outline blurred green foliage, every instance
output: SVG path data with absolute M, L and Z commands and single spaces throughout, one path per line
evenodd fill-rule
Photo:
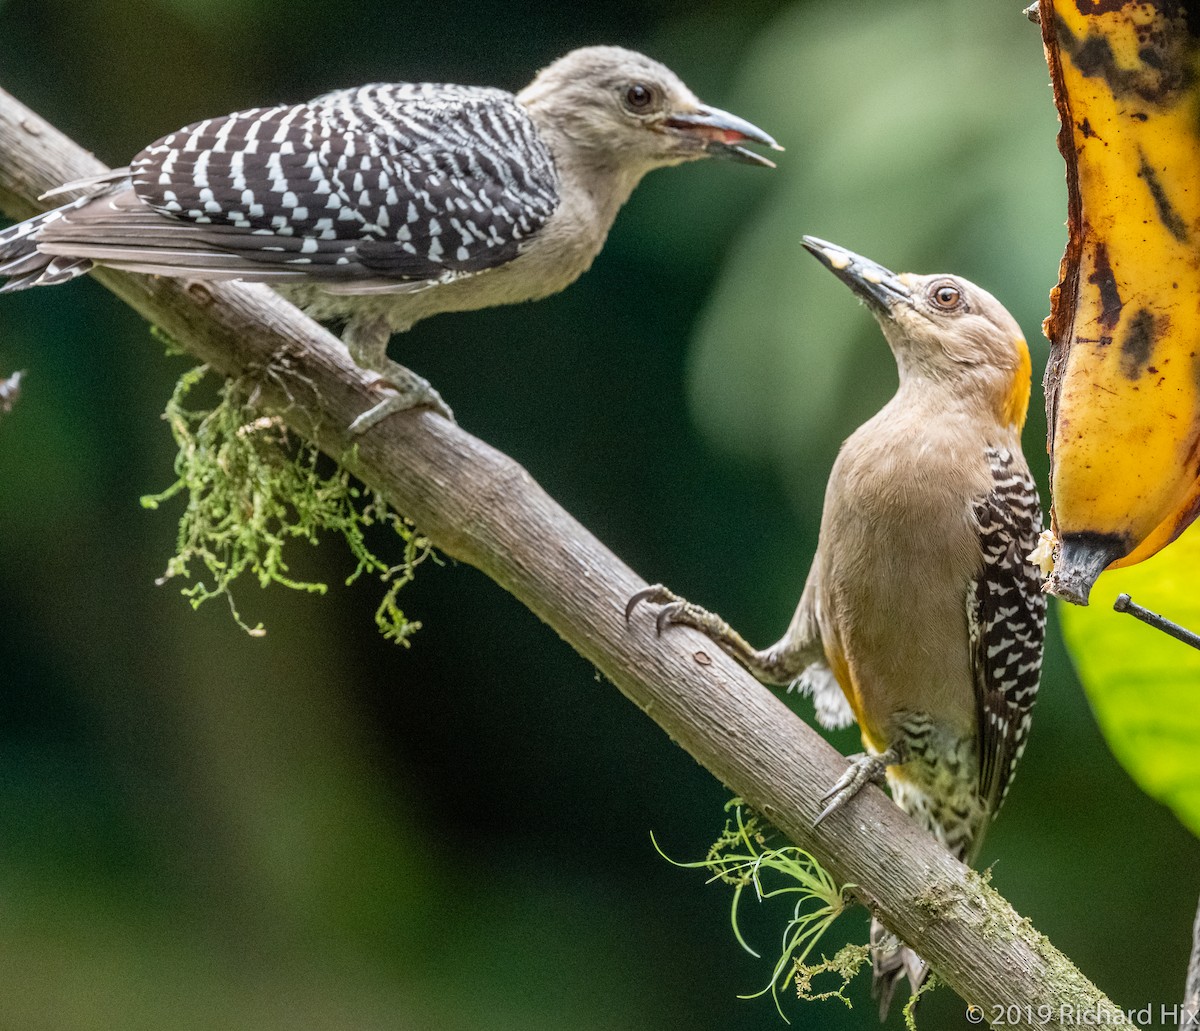
M 135 316 L 93 282 L 5 297 L 0 307 L 0 370 L 28 369 L 20 404 L 0 422 L 0 626 L 0 1026 L 27 1029 L 405 1028 L 472 1029 L 762 1028 L 778 1021 L 769 1000 L 738 1001 L 771 974 L 729 940 L 727 897 L 662 862 L 648 832 L 672 855 L 700 854 L 720 831 L 725 791 L 529 613 L 471 568 L 427 566 L 406 591 L 405 610 L 425 625 L 408 652 L 381 640 L 372 623 L 376 592 L 361 584 L 318 598 L 246 586 L 238 600 L 270 629 L 263 640 L 248 640 L 219 606 L 192 612 L 173 589 L 153 586 L 176 542 L 173 518 L 141 509 L 137 498 L 168 483 L 176 449 L 159 416 L 180 372 Z M 896 373 L 876 329 L 839 284 L 798 249 L 801 231 L 832 239 L 900 270 L 961 272 L 994 292 L 1020 317 L 1039 363 L 1038 327 L 1062 250 L 1065 195 L 1040 40 L 1014 0 L 710 0 L 568 5 L 452 0 L 436 4 L 354 0 L 8 0 L 0 5 L 0 83 L 112 164 L 151 140 L 198 117 L 378 79 L 439 79 L 520 87 L 536 68 L 575 45 L 607 41 L 640 48 L 671 64 L 703 98 L 760 123 L 789 147 L 776 173 L 711 162 L 655 173 L 635 192 L 591 272 L 562 294 L 535 305 L 432 319 L 393 344 L 393 352 L 436 383 L 465 427 L 518 458 L 548 490 L 638 570 L 719 611 L 756 643 L 773 641 L 787 624 L 812 554 L 824 480 L 838 442 L 888 397 Z M 1030 748 L 985 852 L 995 885 L 1124 1006 L 1175 1002 L 1181 991 L 1200 844 L 1133 785 L 1103 745 L 1054 629 Z M 794 1026 L 836 1029 L 874 1023 L 865 986 L 851 985 L 855 1008 L 793 1006 Z M 347 557 L 331 540 L 296 555 L 294 575 L 340 585 Z M 962 1004 L 944 990 L 921 1002 L 924 1027 L 961 1027 Z M 738 926 L 764 956 L 782 931 L 747 905 Z M 1036 399 L 1025 441 L 1032 458 L 1043 455 L 1044 422 Z M 828 936 L 865 940 L 866 914 L 850 912 Z M 368 543 L 396 562 L 399 542 L 383 530 Z
M 1196 570 L 1200 568 L 1200 532 L 1192 528 L 1161 553 L 1134 567 L 1104 573 L 1097 584 L 1090 607 L 1063 606 L 1063 627 L 1072 656 L 1106 738 L 1120 762 L 1147 794 L 1167 805 L 1194 834 L 1200 833 L 1200 652 L 1130 617 L 1114 615 L 1110 602 L 1125 592 L 1138 604 L 1165 615 L 1186 628 L 1200 629 L 1200 599 L 1196 591 Z

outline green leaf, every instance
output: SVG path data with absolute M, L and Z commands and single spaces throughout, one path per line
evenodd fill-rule
M 1200 837 L 1200 652 L 1129 616 L 1112 611 L 1111 604 L 1122 593 L 1128 593 L 1135 602 L 1193 630 L 1200 630 L 1200 592 L 1196 589 L 1200 566 L 1200 529 L 1193 525 L 1177 542 L 1138 566 L 1104 573 L 1092 593 L 1092 604 L 1085 608 L 1064 604 L 1059 607 L 1067 645 L 1103 733 L 1115 756 L 1145 793 L 1168 806 L 1191 831 Z

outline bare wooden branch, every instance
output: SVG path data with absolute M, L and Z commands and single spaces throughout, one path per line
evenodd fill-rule
M 945 852 L 877 789 L 871 788 L 815 829 L 821 796 L 845 769 L 843 757 L 705 638 L 679 627 L 659 638 L 645 615 L 626 626 L 624 602 L 645 583 L 542 490 L 519 464 L 457 426 L 426 412 L 391 417 L 351 447 L 344 428 L 375 400 L 367 375 L 357 368 L 337 340 L 264 287 L 180 282 L 98 271 L 97 278 L 188 350 L 226 375 L 254 375 L 262 386 L 258 402 L 347 466 L 409 516 L 443 552 L 479 568 L 535 612 L 706 768 L 805 849 L 928 960 L 941 977 L 990 1021 L 1003 1011 L 1005 1026 L 1026 1029 L 1074 1026 L 1085 1011 L 1099 1024 L 1120 1017 L 1106 997 L 974 873 Z M 63 182 L 97 173 L 103 166 L 18 102 L 0 90 L 0 206 L 13 217 L 32 214 L 36 195 Z

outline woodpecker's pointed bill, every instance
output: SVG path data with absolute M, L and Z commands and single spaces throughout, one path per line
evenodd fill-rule
M 878 263 L 839 246 L 812 236 L 804 236 L 801 243 L 840 279 L 873 307 L 888 313 L 899 301 L 912 304 L 912 292 L 898 275 Z
M 767 146 L 776 151 L 785 150 L 773 137 L 751 123 L 729 112 L 702 105 L 697 111 L 672 114 L 664 122 L 666 127 L 686 137 L 698 138 L 704 141 L 704 150 L 711 155 L 729 158 L 740 162 L 774 168 L 775 164 L 768 158 L 740 145 L 743 142 L 751 142 Z

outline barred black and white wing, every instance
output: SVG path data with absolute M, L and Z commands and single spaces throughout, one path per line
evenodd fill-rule
M 436 84 L 375 84 L 329 94 L 307 104 L 254 109 L 200 122 L 169 135 L 142 151 L 130 164 L 131 190 L 66 212 L 41 234 L 41 249 L 144 272 L 267 281 L 446 280 L 503 264 L 515 258 L 557 208 L 559 181 L 552 157 L 531 119 L 511 94 L 495 89 Z
M 84 196 L 0 231 L 0 279 L 7 279 L 0 287 L 0 293 L 13 292 L 40 285 L 58 285 L 85 273 L 93 267 L 90 260 L 67 255 L 59 256 L 44 254 L 39 247 L 40 238 L 49 226 L 93 200 L 95 191 Z M 90 187 L 113 178 L 122 179 L 126 170 L 118 170 L 79 186 Z M 97 192 L 106 194 L 114 188 L 106 186 Z
M 1022 456 L 1001 448 L 988 448 L 987 455 L 993 478 L 992 490 L 973 504 L 983 558 L 983 568 L 968 590 L 967 610 L 979 724 L 979 796 L 993 815 L 1002 802 L 1026 742 L 1040 678 L 1046 608 L 1039 571 L 1027 558 L 1038 542 L 1042 517 L 1036 488 Z

